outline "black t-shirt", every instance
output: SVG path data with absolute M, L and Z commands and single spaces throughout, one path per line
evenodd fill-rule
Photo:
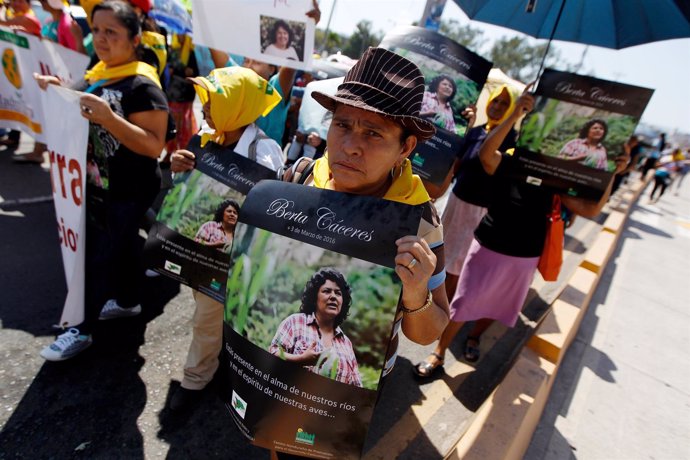
M 475 231 L 475 238 L 485 247 L 501 254 L 518 257 L 537 257 L 541 255 L 546 235 L 547 223 L 547 218 L 551 210 L 553 194 L 533 185 L 525 183 L 518 183 L 506 176 L 515 160 L 511 155 L 503 155 L 503 158 L 494 176 L 496 186 L 492 201 L 485 216 Z
M 126 147 L 100 125 L 89 123 L 89 139 L 87 153 L 87 183 L 91 188 L 95 187 L 105 191 L 111 199 L 142 201 L 149 201 L 154 199 L 160 189 L 160 172 L 157 159 L 137 154 Z M 165 94 L 148 78 L 138 75 L 122 79 L 110 85 L 96 88 L 92 93 L 108 102 L 113 112 L 126 119 L 133 113 L 155 110 L 169 110 Z M 84 89 L 88 86 L 84 83 L 79 89 Z
M 493 177 L 486 173 L 481 163 L 479 156 L 480 147 L 487 136 L 486 125 L 471 128 L 466 134 L 456 157 L 461 161 L 456 177 L 456 181 L 453 192 L 456 196 L 466 202 L 477 206 L 488 207 L 491 201 L 491 197 L 494 188 Z M 515 147 L 517 134 L 512 128 L 498 150 L 502 152 Z

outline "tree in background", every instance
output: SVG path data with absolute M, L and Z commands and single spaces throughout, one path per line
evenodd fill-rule
M 527 82 L 532 81 L 536 78 L 543 56 L 547 49 L 547 44 L 531 45 L 526 37 L 513 36 L 511 37 L 504 37 L 494 42 L 490 52 L 490 59 L 493 63 L 493 66 L 499 68 L 505 73 L 511 77 L 520 81 Z M 562 70 L 568 71 L 569 64 L 561 60 L 559 52 L 551 47 L 545 63 L 545 67 L 558 67 Z
M 383 38 L 383 32 L 373 32 L 372 28 L 373 26 L 372 22 L 368 20 L 362 20 L 357 24 L 356 29 L 343 46 L 342 53 L 357 60 L 369 46 L 377 46 Z
M 320 51 L 326 50 L 330 54 L 332 54 L 342 50 L 344 41 L 347 41 L 347 38 L 333 31 L 329 31 L 327 38 L 325 31 L 317 28 L 315 32 L 315 44 Z
M 442 20 L 440 25 L 439 32 L 454 41 L 474 52 L 479 54 L 479 50 L 483 47 L 487 40 L 483 38 L 483 31 L 478 28 L 474 28 L 469 25 L 462 25 L 455 19 Z
M 547 43 L 532 45 L 530 38 L 522 36 L 503 37 L 492 44 L 488 53 L 483 49 L 487 48 L 488 39 L 484 38 L 484 32 L 479 28 L 473 27 L 469 24 L 462 24 L 454 19 L 441 21 L 439 32 L 472 51 L 493 61 L 493 66 L 499 68 L 509 76 L 520 81 L 527 82 L 534 80 L 547 47 Z M 381 31 L 374 32 L 372 22 L 368 20 L 362 20 L 357 24 L 356 29 L 349 37 L 333 32 L 329 32 L 326 38 L 324 30 L 316 29 L 316 44 L 323 44 L 321 48 L 331 53 L 340 52 L 357 60 L 369 46 L 378 46 L 385 33 Z M 558 51 L 551 47 L 544 66 L 566 71 L 576 71 L 576 66 L 562 59 Z

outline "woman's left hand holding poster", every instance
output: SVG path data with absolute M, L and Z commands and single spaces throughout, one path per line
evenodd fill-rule
M 171 171 L 174 173 L 178 173 L 187 171 L 192 170 L 195 166 L 195 157 L 194 153 L 184 149 L 179 149 L 174 152 L 171 157 Z

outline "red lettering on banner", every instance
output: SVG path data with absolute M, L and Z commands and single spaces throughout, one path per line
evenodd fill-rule
M 67 198 L 65 183 L 64 176 L 64 170 L 66 166 L 66 160 L 64 155 L 57 154 L 57 165 L 60 182 L 61 190 L 63 198 Z
M 40 69 L 41 73 L 41 75 L 48 76 L 57 76 L 53 74 L 52 73 L 50 67 L 46 64 L 42 62 L 39 62 Z
M 49 152 L 49 157 L 51 168 L 51 172 L 50 176 L 51 182 L 52 192 L 54 195 L 56 191 L 55 184 L 55 183 L 52 172 L 53 166 L 55 162 L 55 152 L 51 150 Z
M 82 173 L 79 162 L 75 159 L 70 159 L 69 164 L 69 171 L 72 175 L 71 186 L 72 197 L 74 201 L 77 206 L 81 206 L 82 201 L 83 197 L 82 182 Z
M 80 163 L 75 159 L 70 159 L 67 163 L 67 159 L 64 155 L 56 154 L 52 149 L 49 153 L 51 168 L 51 183 L 53 193 L 56 193 L 56 181 L 59 181 L 59 189 L 63 198 L 67 199 L 66 170 L 70 177 L 67 178 L 69 181 L 70 197 L 76 206 L 81 207 L 83 200 L 82 171 Z M 54 173 L 58 173 L 56 178 Z
M 60 218 L 60 220 L 58 223 L 58 233 L 60 244 L 68 248 L 74 252 L 76 252 L 77 249 L 78 233 L 64 226 L 64 218 Z

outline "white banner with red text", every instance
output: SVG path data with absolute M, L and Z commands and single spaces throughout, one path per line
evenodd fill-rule
M 61 327 L 68 327 L 80 324 L 84 319 L 84 283 L 85 225 L 86 157 L 88 134 L 88 122 L 80 113 L 79 101 L 80 93 L 64 88 L 52 85 L 45 91 L 41 91 L 42 103 L 61 115 L 45 118 L 44 133 L 49 152 L 51 181 L 60 243 L 68 291 L 60 322 Z

